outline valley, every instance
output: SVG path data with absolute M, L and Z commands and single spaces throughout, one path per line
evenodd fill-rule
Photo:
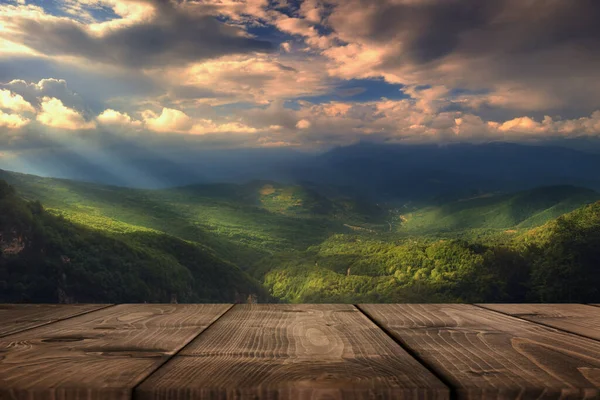
M 594 243 L 600 243 L 600 194 L 590 189 L 567 185 L 546 186 L 512 193 L 493 193 L 445 201 L 373 201 L 333 186 L 309 183 L 283 184 L 272 181 L 191 185 L 166 189 L 136 189 L 0 171 L 0 178 L 15 189 L 3 203 L 2 238 L 5 249 L 11 248 L 13 237 L 25 237 L 20 253 L 3 250 L 0 266 L 0 284 L 9 289 L 3 301 L 162 301 L 245 301 L 248 296 L 256 296 L 260 302 L 342 302 L 531 301 L 584 301 L 596 295 L 592 286 L 600 281 L 592 266 L 599 254 Z M 589 292 L 565 293 L 569 281 L 580 279 Z M 553 286 L 543 282 L 554 278 Z

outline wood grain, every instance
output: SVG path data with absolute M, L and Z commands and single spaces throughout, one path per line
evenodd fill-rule
M 0 399 L 22 400 L 111 399 L 130 399 L 132 388 L 195 337 L 232 306 L 228 305 L 137 304 L 133 305 L 118 305 L 16 334 L 0 339 Z
M 106 304 L 73 304 L 69 305 L 55 304 L 0 304 L 0 338 L 20 331 L 44 325 L 60 320 L 109 306 Z
M 542 324 L 595 339 L 600 341 L 600 308 L 587 305 L 577 304 L 478 304 L 478 306 L 497 311 L 530 321 Z
M 135 399 L 247 399 L 336 399 L 435 398 L 448 399 L 449 393 L 445 386 L 352 305 L 279 305 L 258 304 L 236 306 L 165 365 L 135 389 Z
M 359 307 L 407 346 L 420 359 L 446 379 L 453 387 L 458 399 L 477 399 L 600 398 L 600 342 L 556 330 L 470 305 L 433 304 L 417 305 L 382 304 L 378 305 L 360 305 Z

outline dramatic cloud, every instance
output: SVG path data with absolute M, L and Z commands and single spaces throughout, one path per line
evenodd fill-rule
M 250 0 L 59 0 L 51 2 L 12 2 L 0 5 L 0 132 L 0 140 L 22 144 L 48 146 L 46 134 L 64 130 L 71 137 L 82 137 L 102 143 L 121 136 L 145 144 L 163 140 L 186 146 L 191 143 L 230 147 L 245 146 L 323 148 L 366 140 L 392 142 L 523 141 L 600 136 L 600 3 L 595 0 L 376 0 L 314 0 L 292 1 Z
M 206 14 L 206 8 L 191 2 L 182 3 L 158 0 L 136 1 L 125 0 L 121 2 L 105 2 L 114 6 L 114 12 L 121 14 L 124 20 L 117 19 L 113 22 L 90 24 L 83 23 L 75 19 L 50 15 L 41 7 L 30 5 L 26 6 L 0 5 L 0 23 L 4 26 L 0 31 L 0 37 L 21 44 L 46 55 L 81 57 L 109 64 L 117 64 L 125 66 L 147 68 L 159 65 L 177 64 L 229 54 L 244 53 L 256 51 L 269 51 L 272 47 L 270 43 L 250 37 L 240 28 L 219 22 L 214 15 Z
M 0 108 L 18 112 L 35 112 L 35 110 L 29 102 L 25 101 L 21 95 L 15 94 L 3 88 L 0 92 Z
M 334 34 L 344 44 L 329 48 L 323 53 L 331 60 L 330 69 L 332 73 L 345 78 L 356 76 L 381 76 L 391 81 L 406 84 L 443 84 L 450 88 L 489 91 L 490 98 L 481 100 L 493 107 L 536 110 L 558 109 L 562 107 L 586 106 L 587 110 L 600 108 L 598 73 L 600 69 L 600 53 L 594 50 L 600 46 L 600 28 L 597 22 L 600 17 L 600 4 L 593 0 L 570 2 L 558 0 L 503 0 L 488 2 L 472 0 L 402 1 L 337 0 L 327 21 Z
M 95 128 L 95 123 L 91 121 L 86 121 L 82 115 L 75 110 L 67 107 L 58 98 L 44 97 L 43 96 L 41 104 L 41 111 L 37 116 L 37 121 L 45 125 L 50 127 L 71 130 L 76 130 L 80 129 L 85 130 Z
M 115 126 L 129 128 L 137 128 L 142 126 L 142 122 L 137 120 L 133 120 L 127 113 L 122 113 L 111 109 L 107 109 L 100 114 L 97 118 L 98 122 L 104 125 L 111 126 Z
M 186 132 L 192 127 L 193 123 L 192 119 L 183 112 L 179 110 L 167 108 L 163 108 L 161 114 L 159 115 L 150 110 L 143 111 L 144 120 L 148 128 L 154 131 L 161 132 Z
M 78 94 L 74 92 L 67 86 L 67 82 L 62 79 L 49 78 L 42 79 L 38 82 L 27 82 L 23 80 L 13 80 L 4 84 L 0 84 L 0 88 L 4 87 L 11 91 L 22 100 L 28 103 L 30 107 L 29 111 L 33 112 L 31 105 L 39 106 L 43 97 L 47 97 L 59 99 L 66 107 L 81 109 L 85 109 L 85 102 Z
M 323 94 L 331 90 L 331 84 L 327 83 L 328 76 L 322 60 L 316 60 L 309 58 L 284 58 L 276 59 L 269 56 L 256 55 L 252 56 L 229 56 L 191 65 L 184 68 L 172 68 L 167 71 L 166 76 L 164 70 L 156 73 L 174 85 L 182 85 L 189 89 L 203 90 L 206 97 L 211 104 L 235 103 L 240 101 L 253 102 L 260 104 L 265 104 L 275 100 Z M 204 96 L 198 96 L 200 101 L 206 101 Z
M 17 129 L 22 127 L 28 124 L 30 120 L 21 116 L 17 114 L 6 114 L 0 110 L 0 128 Z
M 248 126 L 237 122 L 232 122 L 220 124 L 214 122 L 210 120 L 201 120 L 194 124 L 190 131 L 191 134 L 203 135 L 208 134 L 228 133 L 241 134 L 253 134 L 257 132 L 257 129 Z
M 251 134 L 256 132 L 256 129 L 238 122 L 232 121 L 224 121 L 220 122 L 207 119 L 195 119 L 190 117 L 180 110 L 167 108 L 163 108 L 160 116 L 149 110 L 144 111 L 143 114 L 146 127 L 152 131 L 164 133 L 182 133 L 196 135 L 200 135 L 224 133 Z M 108 115 L 116 119 L 115 111 L 110 110 L 106 110 L 112 112 Z M 117 117 L 123 121 L 122 114 Z

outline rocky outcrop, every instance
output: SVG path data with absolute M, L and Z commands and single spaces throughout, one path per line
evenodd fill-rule
M 18 254 L 25 249 L 25 240 L 23 236 L 18 234 L 13 231 L 10 236 L 4 233 L 0 233 L 0 254 L 13 255 Z

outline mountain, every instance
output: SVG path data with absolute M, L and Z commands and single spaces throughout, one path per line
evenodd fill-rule
M 309 164 L 314 155 L 286 149 L 270 148 L 209 149 L 205 150 L 181 148 L 162 148 L 160 154 L 130 142 L 119 142 L 119 144 L 108 148 L 80 147 L 73 149 L 55 147 L 35 152 L 25 152 L 17 158 L 13 159 L 0 158 L 0 168 L 48 177 L 54 177 L 127 187 L 155 189 L 202 183 L 239 183 L 259 179 L 268 179 L 280 181 L 288 181 L 287 167 L 296 163 Z
M 268 301 L 270 297 L 259 284 L 234 265 L 217 257 L 210 249 L 160 232 L 147 229 L 129 230 L 126 224 L 115 222 L 116 228 L 111 232 L 97 230 L 71 222 L 47 212 L 39 202 L 27 202 L 16 195 L 15 190 L 4 181 L 0 181 L 0 302 L 168 302 L 175 300 L 186 302 L 225 302 L 244 301 L 248 295 L 256 295 L 263 301 Z
M 331 233 L 349 230 L 344 224 L 352 226 L 362 223 L 373 224 L 383 223 L 385 213 L 378 207 L 360 200 L 335 194 L 332 190 L 329 195 L 321 194 L 316 187 L 297 185 L 283 185 L 268 181 L 256 181 L 241 185 L 227 183 L 194 185 L 161 190 L 143 190 L 27 175 L 0 170 L 0 177 L 16 187 L 21 195 L 30 200 L 39 200 L 54 213 L 63 216 L 69 220 L 101 230 L 113 230 L 114 221 L 125 223 L 135 230 L 147 228 L 163 232 L 182 239 L 199 243 L 212 249 L 220 256 L 245 268 L 250 264 L 267 255 L 290 249 L 302 250 L 325 239 Z
M 479 228 L 492 229 L 510 229 L 529 228 L 538 226 L 587 204 L 600 200 L 600 194 L 590 189 L 562 185 L 558 186 L 543 187 L 521 192 L 500 195 L 486 194 L 467 199 L 463 199 L 438 206 L 427 207 L 402 215 L 402 222 L 398 231 L 416 233 L 436 233 Z
M 434 145 L 385 145 L 370 143 L 360 143 L 352 146 L 340 147 L 318 156 L 308 165 L 295 165 L 291 170 L 295 179 L 307 180 L 322 184 L 343 187 L 350 191 L 369 194 L 377 201 L 399 200 L 403 202 L 412 201 L 441 204 L 453 200 L 494 192 L 511 192 L 545 186 L 565 184 L 600 189 L 600 180 L 596 171 L 600 170 L 600 154 L 588 153 L 562 147 L 534 146 L 505 143 Z
M 600 179 L 595 172 L 600 170 L 600 154 L 597 141 L 565 139 L 553 146 L 539 143 L 535 145 L 500 143 L 432 145 L 382 144 L 363 142 L 318 153 L 301 152 L 287 149 L 255 149 L 203 150 L 180 148 L 167 148 L 159 155 L 131 143 L 125 143 L 105 149 L 80 148 L 76 151 L 52 150 L 36 153 L 27 153 L 15 159 L 0 159 L 0 168 L 42 175 L 120 186 L 153 189 L 204 183 L 231 183 L 242 184 L 255 180 L 268 180 L 301 185 L 308 182 L 351 195 L 369 196 L 377 202 L 390 201 L 415 201 L 440 204 L 461 198 L 492 192 L 511 192 L 545 186 L 566 184 L 600 190 Z

